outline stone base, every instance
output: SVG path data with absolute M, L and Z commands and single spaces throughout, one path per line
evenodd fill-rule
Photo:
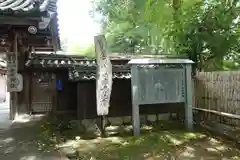
M 158 121 L 159 120 L 170 120 L 171 117 L 177 115 L 174 113 L 162 113 L 164 114 L 150 115 L 140 115 L 140 123 L 142 124 L 153 123 Z M 130 125 L 132 124 L 132 120 L 131 116 L 126 116 L 122 117 L 108 117 L 107 120 L 107 126 L 117 126 L 126 125 Z M 86 128 L 86 132 L 99 133 L 100 131 L 98 124 L 99 126 L 100 119 L 84 119 L 86 120 L 82 120 L 82 123 L 85 128 Z

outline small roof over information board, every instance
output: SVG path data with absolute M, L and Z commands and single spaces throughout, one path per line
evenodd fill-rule
M 130 64 L 144 64 L 142 65 L 147 64 L 193 64 L 194 62 L 192 60 L 188 59 L 174 59 L 168 58 L 158 59 L 148 58 L 144 58 L 142 59 L 133 59 L 128 62 Z

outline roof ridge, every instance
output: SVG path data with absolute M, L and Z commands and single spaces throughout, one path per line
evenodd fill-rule
M 5 0 L 2 2 L 0 2 L 0 10 L 1 12 L 6 11 L 9 13 L 14 13 L 16 10 L 19 14 L 19 12 L 23 12 L 23 13 L 31 11 L 44 12 L 48 12 L 49 16 L 50 15 L 54 12 L 57 12 L 57 0 Z

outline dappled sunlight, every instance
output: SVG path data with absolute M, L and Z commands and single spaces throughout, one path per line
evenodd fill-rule
M 192 139 L 201 138 L 205 138 L 206 136 L 206 135 L 198 133 L 193 133 L 189 132 L 191 133 L 185 133 L 184 135 L 184 139 Z
M 33 156 L 24 156 L 19 159 L 21 160 L 37 160 L 37 157 L 32 155 Z
M 45 115 L 41 114 L 35 115 L 24 114 L 20 114 L 22 115 L 17 115 L 13 121 L 13 123 L 26 123 L 32 121 L 38 121 L 42 119 Z
M 61 147 L 70 146 L 75 144 L 77 142 L 74 140 L 67 140 L 66 142 L 61 145 Z
M 57 147 L 64 153 L 67 154 L 73 154 L 76 152 L 74 151 L 80 152 L 84 154 L 90 153 L 92 152 L 96 152 L 100 149 L 103 149 L 109 147 L 107 146 L 115 145 L 117 146 L 126 145 L 122 138 L 118 137 L 114 137 L 100 138 L 101 137 L 89 140 L 80 139 L 82 138 L 75 140 L 68 140 Z
M 145 153 L 143 156 L 145 160 L 150 160 L 163 159 L 167 159 L 163 157 L 172 157 L 169 152 L 169 156 L 164 155 L 164 154 L 150 153 Z
M 1 153 L 3 154 L 7 154 L 11 153 L 15 151 L 16 147 L 14 144 L 14 146 L 10 145 L 16 140 L 12 137 L 4 137 L 0 139 L 0 155 Z
M 18 117 L 12 122 L 17 123 L 25 123 L 30 121 L 30 119 L 25 117 Z
M 123 138 L 117 137 L 108 137 L 106 138 L 99 138 L 102 140 L 113 143 L 118 144 L 120 144 L 124 142 Z
M 232 159 L 235 160 L 239 160 L 240 158 L 240 156 L 233 156 Z
M 13 153 L 16 149 L 16 146 L 10 146 L 6 148 L 5 148 L 3 152 L 5 154 Z
M 189 159 L 193 159 L 203 153 L 197 154 L 199 148 L 198 145 L 187 144 L 192 142 L 194 140 L 203 140 L 207 147 L 209 145 L 205 134 L 188 132 L 181 132 L 163 131 L 158 133 L 154 132 L 150 132 L 142 135 L 139 137 L 124 137 L 118 136 L 103 138 L 97 138 L 89 140 L 79 139 L 74 141 L 66 142 L 65 146 L 71 146 L 70 150 L 74 150 L 78 152 L 78 154 L 82 155 L 90 153 L 94 155 L 101 155 L 106 158 L 115 157 L 127 157 L 131 159 L 133 157 L 144 157 L 144 159 L 149 160 L 159 159 L 168 157 L 172 158 L 181 156 L 182 160 Z M 109 127 L 108 131 L 119 129 L 119 127 Z M 205 148 L 200 152 L 209 152 Z M 175 150 L 178 145 L 181 149 L 179 150 Z M 70 149 L 68 147 L 64 152 L 70 152 L 66 150 Z M 213 148 L 211 145 L 209 148 Z
M 215 153 L 213 152 L 217 153 L 220 152 L 215 148 L 211 147 L 207 147 L 206 149 L 208 152 L 212 152 Z
M 224 152 L 228 151 L 229 148 L 226 146 L 222 144 L 218 146 L 215 146 L 216 149 L 222 152 Z
M 217 145 L 222 143 L 218 140 L 214 138 L 210 137 L 209 139 L 209 143 L 213 144 L 211 145 Z
M 119 126 L 109 126 L 105 128 L 105 131 L 108 131 L 106 132 L 111 131 L 115 131 L 119 129 L 121 127 Z
M 152 126 L 147 125 L 143 125 L 141 128 L 142 131 L 149 131 L 153 130 L 154 127 Z
M 182 152 L 180 152 L 180 154 L 178 156 L 183 159 L 184 158 L 195 158 L 195 152 L 194 154 L 195 150 L 195 149 L 189 146 L 186 146 Z
M 168 139 L 171 143 L 175 145 L 179 145 L 183 143 L 183 141 L 181 141 L 170 135 L 166 135 L 166 139 L 167 137 Z
M 117 134 L 118 132 L 121 128 L 121 126 L 109 126 L 105 128 L 105 130 L 108 136 Z
M 10 137 L 6 138 L 0 139 L 0 146 L 5 144 L 10 143 L 14 141 L 14 138 L 13 137 Z
M 233 146 L 226 143 L 219 139 L 215 138 L 204 132 L 190 132 L 183 129 L 176 129 L 174 124 L 169 123 L 165 124 L 163 122 L 154 124 L 141 126 L 141 136 L 132 136 L 132 125 L 112 126 L 108 126 L 105 131 L 107 136 L 103 138 L 96 135 L 94 136 L 88 136 L 92 133 L 79 132 L 75 130 L 70 131 L 75 133 L 74 136 L 67 137 L 58 147 L 62 152 L 71 157 L 75 157 L 75 159 L 89 159 L 93 157 L 100 160 L 111 159 L 142 159 L 146 160 L 165 159 L 193 160 L 198 159 L 223 159 L 221 158 L 231 159 L 240 155 L 240 151 Z

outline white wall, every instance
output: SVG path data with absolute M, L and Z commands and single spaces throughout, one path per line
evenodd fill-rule
M 6 76 L 2 75 L 0 75 L 0 103 L 4 102 L 5 101 L 7 97 L 6 96 L 7 91 L 6 88 Z

